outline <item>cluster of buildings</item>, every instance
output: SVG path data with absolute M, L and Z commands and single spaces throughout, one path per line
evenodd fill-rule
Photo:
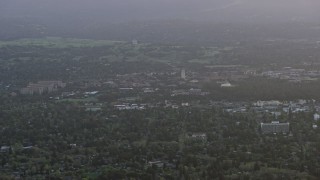
M 257 110 L 255 111 L 260 111 L 274 113 L 278 111 L 281 111 L 285 113 L 289 113 L 310 112 L 312 109 L 310 103 L 311 102 L 309 102 L 305 100 L 298 100 L 296 101 L 285 102 L 275 101 L 259 101 L 255 103 L 253 103 L 253 109 Z M 318 105 L 314 106 L 317 107 L 318 107 Z M 313 103 L 313 102 L 311 103 L 312 105 Z
M 210 106 L 220 108 L 224 109 L 222 110 L 229 113 L 246 113 L 248 111 L 250 104 L 249 102 L 238 102 L 220 101 L 210 101 Z
M 50 93 L 56 91 L 60 88 L 64 88 L 66 85 L 66 83 L 64 83 L 61 81 L 40 81 L 36 83 L 29 83 L 27 87 L 22 88 L 20 91 L 21 94 L 28 95 L 32 95 L 37 94 L 41 95 L 45 93 Z
M 175 96 L 184 95 L 188 96 L 189 95 L 201 96 L 205 96 L 210 94 L 209 92 L 205 92 L 201 90 L 203 89 L 196 88 L 192 88 L 188 90 L 181 89 L 179 90 L 173 90 L 171 94 L 171 96 Z
M 295 83 L 306 81 L 315 81 L 319 79 L 320 75 L 320 71 L 307 71 L 304 69 L 295 69 L 290 67 L 286 67 L 280 70 L 270 71 L 263 72 L 259 75 L 270 78 L 287 80 L 290 82 L 297 82 Z
M 193 133 L 190 137 L 189 135 L 189 139 L 192 140 L 206 142 L 207 141 L 207 137 L 206 133 Z
M 132 104 L 126 103 L 124 104 L 118 105 L 114 105 L 114 107 L 118 110 L 143 110 L 145 109 L 145 105 Z
M 101 103 L 85 103 L 84 107 L 86 111 L 93 112 L 101 111 L 103 106 L 103 104 Z
M 224 112 L 233 113 L 240 113 L 244 114 L 252 112 L 256 113 L 257 117 L 257 122 L 260 123 L 260 129 L 263 134 L 286 134 L 290 132 L 290 123 L 286 122 L 282 123 L 278 121 L 273 121 L 270 123 L 266 123 L 262 121 L 273 119 L 278 119 L 284 114 L 288 115 L 291 113 L 293 114 L 303 112 L 307 113 L 311 113 L 314 111 L 313 115 L 313 119 L 312 128 L 317 130 L 318 126 L 318 122 L 320 119 L 320 113 L 316 113 L 320 111 L 320 103 L 313 100 L 301 100 L 285 102 L 274 100 L 270 101 L 245 102 L 238 102 L 216 101 L 211 101 L 211 106 L 216 107 L 222 108 Z
M 250 111 L 253 111 L 257 113 L 269 113 L 276 116 L 276 117 L 281 115 L 282 113 L 289 114 L 287 113 L 311 112 L 314 108 L 317 112 L 320 111 L 320 104 L 316 103 L 312 100 L 308 101 L 306 100 L 288 101 L 284 102 L 275 100 L 269 100 L 271 101 L 267 101 L 247 102 L 238 102 L 216 101 L 211 101 L 211 106 L 217 107 L 221 107 L 225 112 L 234 113 L 246 113 Z

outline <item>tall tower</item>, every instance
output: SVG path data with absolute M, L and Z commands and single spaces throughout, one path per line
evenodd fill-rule
M 186 73 L 185 69 L 182 69 L 181 72 L 181 79 L 186 79 Z

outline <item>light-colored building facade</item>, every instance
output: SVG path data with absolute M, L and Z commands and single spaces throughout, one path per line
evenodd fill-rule
M 64 88 L 66 85 L 66 83 L 64 83 L 61 81 L 40 81 L 37 83 L 28 83 L 30 84 L 26 87 L 21 89 L 20 92 L 21 94 L 28 95 L 40 94 L 40 95 L 44 93 L 50 93 L 56 91 L 60 88 Z
M 281 123 L 277 121 L 274 121 L 270 123 L 261 123 L 261 132 L 264 134 L 285 133 L 289 133 L 290 129 L 290 124 L 288 123 Z

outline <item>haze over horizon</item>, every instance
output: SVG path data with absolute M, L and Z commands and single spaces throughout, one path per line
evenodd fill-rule
M 270 0 L 266 1 L 248 0 L 154 0 L 110 0 L 106 1 L 98 0 L 68 0 L 70 1 L 58 0 L 4 0 L 0 2 L 0 18 L 35 18 L 53 22 L 58 20 L 63 21 L 74 20 L 104 22 L 111 22 L 115 23 L 120 22 L 140 21 L 162 19 L 179 19 L 196 21 L 237 23 L 238 22 L 312 22 L 320 23 L 320 1 L 312 0 Z
M 33 37 L 44 37 L 51 36 L 100 39 L 127 40 L 135 38 L 145 41 L 167 42 L 171 41 L 178 42 L 187 41 L 193 43 L 197 41 L 207 41 L 214 42 L 218 39 L 223 40 L 229 39 L 235 41 L 252 38 L 257 39 L 313 39 L 319 37 L 320 21 L 320 1 L 314 0 L 270 0 L 266 1 L 250 0 L 139 0 L 67 0 L 1 0 L 0 5 L 0 39 L 15 39 Z

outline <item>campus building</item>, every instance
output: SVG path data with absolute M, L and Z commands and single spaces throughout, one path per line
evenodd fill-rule
M 261 123 L 261 131 L 263 134 L 280 133 L 289 133 L 289 125 L 291 124 L 287 123 L 281 123 L 278 121 L 274 121 L 270 123 Z

